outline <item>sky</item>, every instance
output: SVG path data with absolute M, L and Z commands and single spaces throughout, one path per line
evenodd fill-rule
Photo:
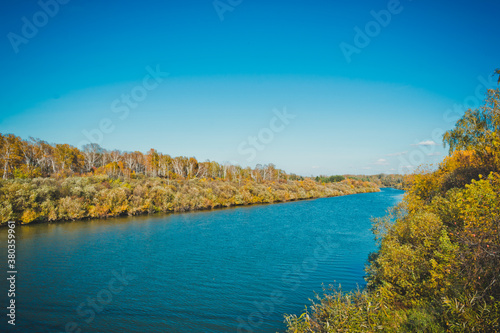
M 267 1 L 261 0 L 106 1 L 86 0 L 13 0 L 4 3 L 0 16 L 1 39 L 0 44 L 0 134 L 12 133 L 25 139 L 31 136 L 52 143 L 68 143 L 80 148 L 86 143 L 95 142 L 107 149 L 145 152 L 152 148 L 172 156 L 195 156 L 199 161 L 212 160 L 248 166 L 271 163 L 288 172 L 304 175 L 403 173 L 422 165 L 439 163 L 448 152 L 442 144 L 442 133 L 450 129 L 467 108 L 480 106 L 487 88 L 495 87 L 492 73 L 500 64 L 499 23 L 500 5 L 498 1 L 468 1 L 392 0 L 388 1 L 308 0 Z

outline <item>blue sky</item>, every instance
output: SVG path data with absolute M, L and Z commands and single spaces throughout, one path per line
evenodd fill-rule
M 13 133 L 24 138 L 37 137 L 53 143 L 68 143 L 78 146 L 92 138 L 108 149 L 148 151 L 151 147 L 165 153 L 254 166 L 258 163 L 273 163 L 287 171 L 307 175 L 357 173 L 403 172 L 423 163 L 437 163 L 447 154 L 440 141 L 442 130 L 450 129 L 467 106 L 475 106 L 492 80 L 491 74 L 500 64 L 499 24 L 500 4 L 496 1 L 346 1 L 265 1 L 261 0 L 179 1 L 126 1 L 114 2 L 71 0 L 26 1 L 18 0 L 4 4 L 0 26 L 2 32 L 0 74 L 0 133 Z M 346 57 L 341 45 L 350 50 L 357 49 Z

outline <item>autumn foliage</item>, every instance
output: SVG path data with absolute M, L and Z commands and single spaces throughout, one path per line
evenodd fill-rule
M 134 215 L 161 212 L 174 212 L 236 206 L 263 203 L 281 202 L 368 192 L 379 191 L 378 186 L 367 181 L 344 178 L 335 183 L 322 184 L 311 179 L 287 173 L 270 164 L 244 168 L 238 165 L 222 164 L 212 161 L 200 162 L 193 157 L 172 157 L 152 149 L 145 154 L 138 152 L 123 152 L 116 150 L 106 150 L 95 144 L 88 144 L 81 149 L 65 144 L 50 144 L 42 140 L 31 138 L 24 140 L 12 134 L 0 135 L 0 223 L 15 221 L 24 223 L 93 218 L 105 218 L 123 215 Z
M 348 179 L 338 183 L 321 185 L 310 179 L 299 181 L 267 181 L 257 182 L 249 180 L 240 182 L 234 181 L 210 180 L 205 178 L 193 180 L 178 180 L 174 181 L 163 178 L 144 177 L 136 179 L 116 178 L 102 175 L 97 176 L 58 178 L 13 179 L 0 181 L 0 218 L 2 223 L 13 220 L 24 223 L 63 220 L 73 220 L 89 218 L 105 218 L 123 215 L 133 215 L 163 212 L 177 212 L 256 204 L 283 202 L 323 197 L 329 197 L 349 194 L 379 191 L 378 187 L 370 183 Z

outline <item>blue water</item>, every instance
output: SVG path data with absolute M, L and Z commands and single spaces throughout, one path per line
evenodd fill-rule
M 17 226 L 17 248 L 16 327 L 8 326 L 4 309 L 0 325 L 0 331 L 17 332 L 273 332 L 284 331 L 283 314 L 300 313 L 314 296 L 314 292 L 322 293 L 322 285 L 341 284 L 344 291 L 364 285 L 364 268 L 368 254 L 376 249 L 372 233 L 370 218 L 384 216 L 387 209 L 401 200 L 403 191 L 383 188 L 382 192 L 271 205 L 253 206 L 214 211 L 131 218 Z M 6 258 L 7 229 L 1 228 L 0 235 L 3 257 Z M 7 306 L 6 292 L 9 287 L 2 278 L 1 289 L 2 309 Z

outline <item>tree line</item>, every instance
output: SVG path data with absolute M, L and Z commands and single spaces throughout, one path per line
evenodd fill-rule
M 272 164 L 258 165 L 254 168 L 228 164 L 221 164 L 212 161 L 200 162 L 194 157 L 172 157 L 151 148 L 146 154 L 139 152 L 123 152 L 116 150 L 107 150 L 96 144 L 87 144 L 81 150 L 68 144 L 50 144 L 39 139 L 31 138 L 24 140 L 12 134 L 0 134 L 0 223 L 11 221 L 25 223 L 94 218 L 105 218 L 123 215 L 131 215 L 185 211 L 264 203 L 282 202 L 378 191 L 377 185 L 367 181 L 345 178 L 335 178 L 335 183 L 322 183 L 310 178 L 289 174 Z
M 182 179 L 210 178 L 210 179 L 267 181 L 298 180 L 303 178 L 293 174 L 290 175 L 273 164 L 258 165 L 254 168 L 244 168 L 238 165 L 222 164 L 212 161 L 199 162 L 196 158 L 183 156 L 173 157 L 167 154 L 163 154 L 154 149 L 150 149 L 146 154 L 138 151 L 130 152 L 122 152 L 118 150 L 107 150 L 94 143 L 88 144 L 79 149 L 68 144 L 50 144 L 45 141 L 31 137 L 25 140 L 12 134 L 0 134 L 0 175 L 2 179 L 48 177 L 52 176 L 61 177 L 80 175 L 100 175 L 133 177 L 142 175 L 152 177 L 160 177 L 173 180 Z
M 314 178 L 317 182 L 324 183 L 333 183 L 340 182 L 346 179 L 353 179 L 368 182 L 374 183 L 380 187 L 390 187 L 398 189 L 403 189 L 404 185 L 404 176 L 397 174 L 379 174 L 375 175 L 335 175 L 329 176 L 321 175 Z

